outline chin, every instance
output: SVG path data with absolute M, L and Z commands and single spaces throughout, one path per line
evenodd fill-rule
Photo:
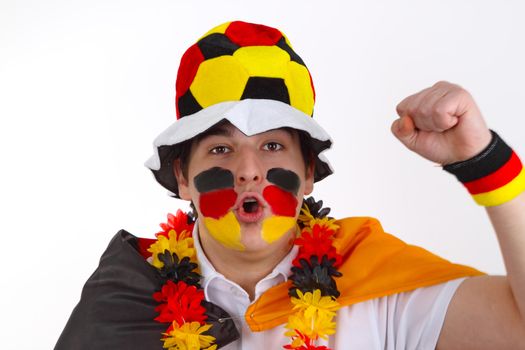
M 260 224 L 251 224 L 249 225 L 241 225 L 241 242 L 245 247 L 246 251 L 254 251 L 267 248 L 267 247 L 271 246 L 261 238 L 261 229 Z M 245 227 L 247 226 L 253 226 L 251 227 Z
M 242 229 L 241 232 L 241 241 L 245 248 L 245 252 L 260 252 L 269 250 L 276 251 L 284 249 L 288 249 L 292 246 L 293 242 L 292 232 L 288 232 L 284 234 L 277 240 L 271 243 L 269 243 L 262 238 L 261 232 L 260 225 L 259 225 L 258 229 L 250 230 L 247 228 L 246 230 Z

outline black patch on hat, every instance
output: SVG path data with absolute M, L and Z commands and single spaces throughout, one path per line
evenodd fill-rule
M 225 55 L 232 55 L 240 46 L 232 42 L 226 35 L 218 33 L 213 33 L 199 40 L 197 44 L 206 60 L 217 57 Z
M 285 103 L 290 104 L 290 100 L 287 88 L 285 84 L 284 79 L 280 78 L 256 77 L 250 77 L 247 82 L 245 88 L 241 97 L 241 99 L 247 99 L 251 98 L 256 99 L 271 99 L 280 101 Z
M 199 111 L 203 108 L 202 107 L 197 101 L 191 92 L 188 88 L 187 92 L 178 99 L 178 107 L 180 115 L 180 117 L 184 117 L 185 116 L 190 115 Z
M 298 175 L 293 171 L 281 168 L 273 168 L 268 171 L 266 177 L 268 181 L 281 188 L 296 195 L 298 191 L 300 184 L 300 180 Z
M 204 193 L 221 189 L 233 188 L 234 181 L 232 172 L 226 169 L 218 167 L 214 167 L 200 173 L 194 178 L 194 182 L 195 186 L 200 193 Z
M 288 53 L 290 57 L 291 61 L 297 62 L 298 63 L 304 66 L 306 66 L 304 62 L 299 55 L 296 54 L 293 50 L 287 43 L 284 37 L 284 36 L 277 42 L 276 46 L 277 46 Z

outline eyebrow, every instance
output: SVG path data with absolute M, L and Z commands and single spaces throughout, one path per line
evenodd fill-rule
M 193 141 L 194 145 L 198 145 L 201 141 L 208 137 L 213 136 L 232 136 L 233 132 L 230 128 L 226 128 L 226 127 L 225 123 L 222 123 L 215 125 L 210 128 L 202 133 L 196 136 L 195 137 Z
M 211 127 L 202 133 L 194 137 L 193 141 L 193 145 L 197 145 L 201 142 L 206 138 L 212 136 L 225 136 L 230 137 L 233 135 L 233 131 L 231 128 L 227 128 L 227 121 L 223 121 Z M 290 137 L 294 138 L 294 129 L 289 127 L 278 128 L 269 130 L 267 131 L 277 130 L 281 130 L 287 133 Z

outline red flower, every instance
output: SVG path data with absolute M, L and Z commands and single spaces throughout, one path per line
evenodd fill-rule
M 310 233 L 304 229 L 301 236 L 295 240 L 295 244 L 299 246 L 299 252 L 293 262 L 293 265 L 299 267 L 301 266 L 299 262 L 302 259 L 309 261 L 311 256 L 317 256 L 320 262 L 325 254 L 330 259 L 335 259 L 334 266 L 338 266 L 341 262 L 342 257 L 341 256 L 332 245 L 332 238 L 334 231 L 324 226 L 322 226 L 315 224 Z
M 190 237 L 193 230 L 194 223 L 188 224 L 188 215 L 179 209 L 175 215 L 171 214 L 168 214 L 168 223 L 161 223 L 160 226 L 163 231 L 156 233 L 156 236 L 162 235 L 169 238 L 169 232 L 174 229 L 178 236 L 184 230 L 190 232 Z
M 312 344 L 312 340 L 306 335 L 295 329 L 296 336 L 292 336 L 292 342 L 297 339 L 301 339 L 303 344 L 299 346 L 290 345 L 286 345 L 285 344 L 284 349 L 301 350 L 328 350 L 330 349 L 325 346 L 317 346 L 314 344 Z
M 153 294 L 153 298 L 161 304 L 156 307 L 155 311 L 159 312 L 159 316 L 154 319 L 159 322 L 167 322 L 171 323 L 175 320 L 180 326 L 186 322 L 196 321 L 203 324 L 207 317 L 205 314 L 206 309 L 200 304 L 204 299 L 204 291 L 198 289 L 194 286 L 190 286 L 181 280 L 176 284 L 169 279 L 163 286 L 161 291 Z

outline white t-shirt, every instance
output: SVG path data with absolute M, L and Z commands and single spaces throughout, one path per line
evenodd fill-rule
M 374 299 L 341 308 L 337 313 L 336 320 L 337 329 L 335 335 L 330 336 L 328 342 L 321 339 L 315 345 L 324 345 L 333 350 L 407 349 L 435 349 L 449 303 L 457 288 L 465 278 L 461 278 L 444 283 L 407 292 Z M 286 330 L 283 325 L 261 332 L 252 332 L 245 321 L 244 314 L 251 302 L 247 293 L 238 285 L 217 272 L 206 257 L 200 245 L 196 224 L 193 236 L 202 275 L 202 285 L 207 300 L 217 304 L 230 314 L 241 335 L 240 339 L 220 349 L 227 350 L 277 350 L 290 343 L 290 338 L 284 335 Z M 255 298 L 259 298 L 261 294 L 271 287 L 287 280 L 298 248 L 294 247 L 288 255 L 277 265 L 273 271 L 256 285 Z

